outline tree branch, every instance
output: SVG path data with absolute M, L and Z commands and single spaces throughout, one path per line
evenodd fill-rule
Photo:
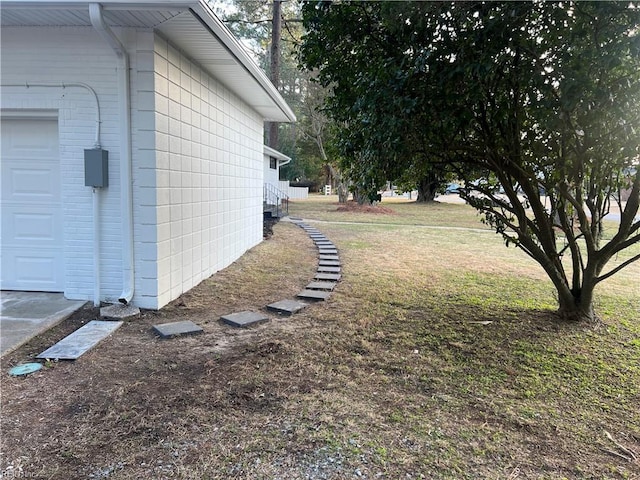
M 612 276 L 627 266 L 636 261 L 640 259 L 640 254 L 638 254 L 633 257 L 627 260 L 610 271 L 606 274 L 599 277 L 595 280 L 596 284 Z

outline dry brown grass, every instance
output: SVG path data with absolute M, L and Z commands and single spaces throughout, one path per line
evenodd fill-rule
M 552 289 L 535 264 L 488 232 L 435 228 L 446 220 L 418 209 L 404 212 L 395 213 L 397 225 L 314 223 L 339 247 L 345 275 L 329 302 L 314 305 L 292 318 L 278 318 L 255 328 L 237 331 L 218 322 L 219 314 L 259 307 L 293 295 L 309 281 L 315 269 L 315 249 L 302 230 L 285 222 L 276 225 L 273 237 L 160 312 L 146 312 L 74 363 L 58 362 L 27 378 L 2 377 L 2 473 L 21 471 L 24 478 L 80 479 L 91 478 L 136 479 L 277 479 L 416 478 L 439 479 L 640 478 L 640 464 L 619 446 L 640 454 L 640 344 L 638 268 L 608 282 L 599 293 L 598 307 L 606 326 L 598 329 L 556 322 Z M 90 317 L 90 308 L 4 359 L 2 367 L 26 360 Z M 188 318 L 204 327 L 204 335 L 163 341 L 153 336 L 150 325 Z M 341 223 L 349 213 L 336 212 Z M 609 431 L 619 445 L 606 438 Z

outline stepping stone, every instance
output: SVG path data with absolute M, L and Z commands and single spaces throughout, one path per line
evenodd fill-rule
M 320 255 L 319 256 L 319 260 L 334 260 L 339 261 L 339 259 L 340 259 L 338 255 L 332 255 L 322 254 Z
M 75 360 L 95 346 L 101 341 L 110 335 L 122 325 L 123 321 L 105 321 L 93 320 L 88 323 L 77 330 L 37 356 L 37 358 L 44 359 Z
M 332 291 L 335 287 L 337 283 L 336 282 L 332 282 L 316 281 L 317 282 L 312 282 L 308 284 L 305 288 L 305 289 L 310 290 L 327 290 Z
M 337 255 L 338 253 L 337 249 L 333 249 L 319 248 L 318 250 L 319 254 L 324 255 Z
M 341 265 L 339 260 L 319 260 L 319 265 L 322 266 L 339 266 Z
M 192 321 L 180 321 L 178 322 L 173 322 L 153 326 L 153 330 L 162 338 L 170 338 L 176 336 L 189 335 L 203 333 L 203 329 Z
M 107 306 L 100 309 L 100 316 L 105 319 L 118 320 L 122 320 L 129 317 L 140 315 L 140 309 L 137 307 L 131 305 L 127 305 L 118 303 Z
M 331 292 L 325 291 L 313 290 L 309 290 L 305 289 L 296 296 L 304 299 L 324 301 L 330 296 Z
M 341 274 L 337 273 L 331 273 L 319 272 L 315 275 L 314 279 L 318 280 L 335 281 L 339 281 L 341 278 Z
M 282 314 L 291 315 L 298 312 L 309 305 L 306 303 L 294 300 L 283 300 L 267 305 L 267 309 Z
M 247 311 L 242 311 L 244 312 L 235 313 L 222 316 L 220 318 L 223 322 L 229 325 L 236 327 L 247 327 L 256 324 L 262 323 L 268 321 L 269 317 L 257 312 Z
M 317 269 L 318 272 L 331 273 L 340 273 L 341 269 L 339 266 L 319 266 Z
M 311 233 L 310 232 L 309 237 L 313 239 L 328 240 L 328 239 L 324 234 L 318 233 Z
M 314 243 L 319 247 L 336 248 L 334 244 L 330 241 L 315 241 Z

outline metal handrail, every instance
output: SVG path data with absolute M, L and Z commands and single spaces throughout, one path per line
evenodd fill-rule
M 284 211 L 286 215 L 288 215 L 289 201 L 289 196 L 273 185 L 274 184 L 266 183 L 264 185 L 263 201 L 269 205 L 275 205 L 276 209 L 276 216 L 280 218 L 281 211 Z

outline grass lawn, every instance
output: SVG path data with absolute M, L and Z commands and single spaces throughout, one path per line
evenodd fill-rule
M 399 200 L 382 202 L 392 212 L 384 214 L 337 211 L 336 197 L 316 197 L 291 203 L 290 213 L 319 228 L 339 247 L 344 276 L 330 299 L 289 318 L 277 318 L 252 329 L 235 330 L 218 322 L 220 314 L 260 308 L 270 302 L 293 297 L 314 276 L 316 249 L 301 228 L 284 221 L 274 226 L 274 236 L 160 312 L 148 312 L 123 326 L 115 335 L 74 363 L 57 362 L 26 378 L 7 377 L 8 367 L 31 358 L 94 315 L 89 308 L 3 359 L 0 478 L 103 479 L 377 479 L 640 479 L 640 266 L 638 262 L 600 285 L 595 306 L 603 321 L 600 327 L 557 322 L 553 288 L 538 265 L 483 226 L 468 205 L 450 204 L 420 205 Z M 162 341 L 152 334 L 150 325 L 189 318 L 206 329 L 203 335 Z M 623 263 L 631 251 L 615 259 Z

